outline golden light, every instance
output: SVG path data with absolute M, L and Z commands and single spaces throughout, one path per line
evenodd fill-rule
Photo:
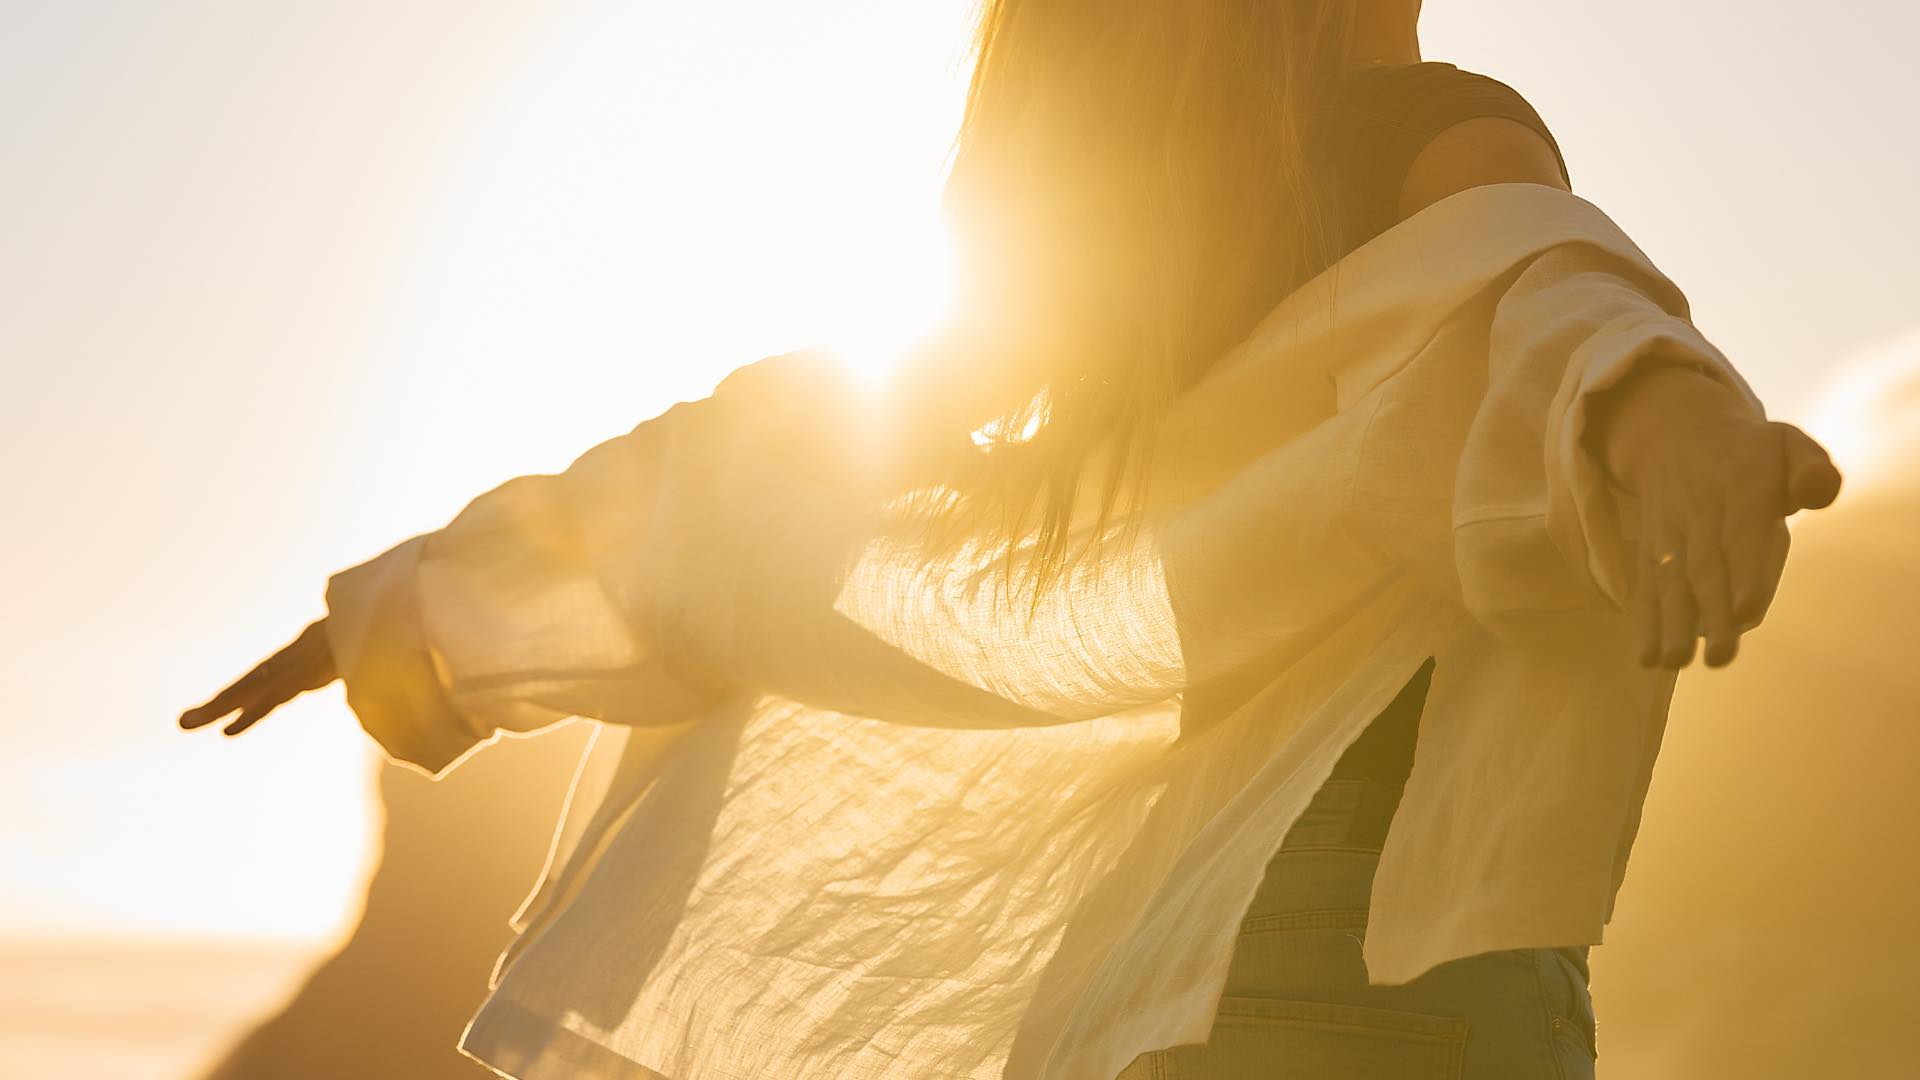
M 1920 331 L 1919 327 L 1867 350 L 1839 366 L 1825 379 L 1816 394 L 1804 428 L 1829 451 L 1846 479 L 1842 499 L 1856 498 L 1898 485 L 1909 491 L 1920 482 Z
M 352 924 L 380 834 L 371 749 L 335 689 L 303 698 L 242 739 L 181 735 L 171 720 L 317 616 L 324 573 L 449 519 L 467 499 L 516 474 L 554 469 L 764 355 L 823 345 L 875 376 L 942 315 L 951 284 L 937 193 L 964 92 L 967 0 L 714 0 L 686 6 L 585 0 L 557 5 L 21 5 L 0 42 L 16 92 L 0 108 L 10 198 L 0 198 L 11 476 L 7 638 L 17 721 L 0 775 L 0 915 L 13 929 L 1 949 L 0 1075 L 188 1075 L 303 978 L 316 956 Z M 1502 77 L 1537 103 L 1572 157 L 1577 188 L 1623 223 L 1688 290 L 1709 329 L 1775 409 L 1829 446 L 1847 477 L 1841 503 L 1920 485 L 1920 329 L 1835 367 L 1812 410 L 1800 407 L 1826 361 L 1897 325 L 1910 304 L 1913 218 L 1896 214 L 1920 161 L 1901 131 L 1914 8 L 1887 5 L 1884 32 L 1861 35 L 1859 18 L 1772 25 L 1640 0 L 1640 9 L 1686 23 L 1654 36 L 1618 10 L 1499 2 L 1426 7 L 1426 55 Z M 1645 77 L 1608 82 L 1624 56 Z M 1857 197 L 1832 199 L 1836 175 Z
M 767 355 L 818 345 L 838 351 L 853 369 L 876 377 L 944 315 L 950 288 L 948 247 L 938 208 L 947 152 L 965 94 L 965 5 L 850 2 L 804 10 L 745 0 L 721 10 L 603 4 L 556 26 L 478 114 L 436 184 L 436 216 L 387 335 L 373 345 L 379 376 L 356 389 L 364 414 L 355 450 L 384 464 L 385 489 L 360 494 L 395 541 L 446 520 L 467 499 L 514 475 L 559 468 L 598 441 L 626 431 L 679 400 L 703 396 L 731 369 Z M 316 819 L 313 829 L 347 843 L 350 830 Z
M 736 4 L 750 29 L 707 7 L 682 12 L 611 4 L 556 30 L 462 147 L 406 320 L 382 347 L 391 381 L 368 390 L 373 403 L 416 415 L 415 446 L 444 462 L 447 490 L 472 494 L 513 473 L 557 467 L 602 438 L 627 430 L 677 400 L 703 396 L 727 371 L 761 357 L 802 347 L 833 347 L 862 372 L 879 373 L 944 314 L 949 288 L 948 251 L 937 206 L 946 155 L 964 97 L 964 5 L 858 3 L 796 13 L 774 4 Z
M 837 348 L 855 368 L 876 374 L 941 315 L 948 284 L 937 196 L 964 89 L 964 4 L 849 1 L 802 7 L 755 0 L 721 0 L 704 6 L 588 4 L 531 23 L 538 39 L 517 42 L 486 91 L 458 98 L 457 140 L 426 157 L 435 167 L 415 178 L 430 218 L 418 235 L 394 236 L 379 257 L 400 268 L 363 355 L 331 358 L 330 376 L 354 375 L 321 401 L 287 400 L 298 358 L 249 356 L 248 365 L 281 381 L 227 385 L 209 374 L 198 393 L 233 393 L 236 406 L 325 412 L 299 470 L 366 549 L 283 552 L 229 573 L 274 576 L 253 608 L 152 620 L 181 640 L 179 689 L 145 690 L 150 708 L 151 739 L 41 757 L 0 798 L 9 819 L 33 824 L 0 836 L 0 851 L 20 882 L 0 903 L 12 923 L 79 940 L 102 933 L 327 942 L 352 925 L 378 827 L 365 740 L 335 690 L 303 699 L 240 740 L 180 736 L 169 715 L 290 636 L 316 609 L 324 572 L 447 521 L 468 499 L 519 473 L 551 470 L 685 398 L 704 396 L 734 366 L 808 345 Z M 76 645 L 67 670 L 44 672 L 50 684 L 72 687 L 100 677 L 102 655 Z M 306 282 L 292 275 L 269 289 L 301 301 Z M 389 71 L 367 93 L 405 96 Z M 223 317 L 200 311 L 191 326 Z

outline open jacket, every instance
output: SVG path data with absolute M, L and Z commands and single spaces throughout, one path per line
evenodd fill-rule
M 1080 565 L 1029 621 L 1023 603 L 996 604 L 987 551 L 933 560 L 898 523 L 885 478 L 892 417 L 832 356 L 805 352 L 764 360 L 585 455 L 563 474 L 516 479 L 475 501 L 454 522 L 331 579 L 329 631 L 352 707 L 389 755 L 436 773 L 491 736 L 581 716 L 601 721 L 556 835 L 553 855 L 462 1049 L 514 1077 L 1108 1079 L 1143 1051 L 1207 1038 L 1242 915 L 1281 839 L 1346 747 L 1430 656 L 1436 658 L 1413 771 L 1379 863 L 1364 954 L 1372 980 L 1394 984 L 1478 951 L 1600 942 L 1636 828 L 1676 676 L 1636 664 L 1634 501 L 1608 484 L 1582 440 L 1588 400 L 1640 363 L 1685 363 L 1718 379 L 1764 416 L 1749 385 L 1690 322 L 1685 298 L 1607 216 L 1577 196 L 1542 186 L 1507 183 L 1454 194 L 1386 232 L 1289 297 L 1173 407 L 1156 452 L 1152 499 L 1132 540 Z

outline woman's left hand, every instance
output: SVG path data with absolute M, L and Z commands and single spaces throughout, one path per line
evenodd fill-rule
M 1677 365 L 1657 364 L 1636 372 L 1595 401 L 1587 429 L 1592 446 L 1615 483 L 1638 499 L 1641 511 L 1640 554 L 1634 601 L 1640 629 L 1642 665 L 1679 669 L 1691 662 L 1698 637 L 1706 638 L 1704 658 L 1708 667 L 1723 667 L 1736 656 L 1739 635 L 1759 625 L 1773 599 L 1787 556 L 1790 536 L 1784 519 L 1800 510 L 1827 507 L 1837 496 L 1842 478 L 1824 448 L 1795 425 L 1756 418 L 1728 388 L 1705 375 Z
M 324 618 L 309 625 L 293 642 L 272 655 L 203 705 L 181 714 L 178 726 L 189 730 L 205 726 L 237 711 L 241 714 L 223 730 L 226 735 L 238 735 L 298 694 L 325 686 L 339 677 L 329 643 Z

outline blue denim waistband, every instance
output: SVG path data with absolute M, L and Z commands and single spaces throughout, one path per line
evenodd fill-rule
M 1377 851 L 1382 848 L 1392 819 L 1401 799 L 1403 788 L 1402 784 L 1372 779 L 1335 777 L 1325 782 L 1283 840 L 1281 850 L 1315 847 L 1365 848 Z

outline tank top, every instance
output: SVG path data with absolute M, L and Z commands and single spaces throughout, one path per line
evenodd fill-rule
M 1337 198 L 1341 258 L 1396 223 L 1402 184 L 1417 155 L 1437 135 L 1456 123 L 1480 117 L 1504 117 L 1524 124 L 1541 134 L 1553 149 L 1563 178 L 1572 186 L 1560 148 L 1536 110 L 1506 83 L 1441 62 L 1422 62 L 1409 65 L 1358 69 L 1349 73 L 1311 129 L 1313 163 Z M 1341 758 L 1332 775 L 1404 783 L 1411 772 L 1421 712 L 1435 661 L 1430 657 L 1383 712 L 1377 716 Z
M 1415 158 L 1435 136 L 1455 124 L 1474 118 L 1498 117 L 1520 122 L 1540 134 L 1554 151 L 1563 178 L 1572 186 L 1558 142 L 1531 104 L 1508 84 L 1443 62 L 1430 61 L 1404 65 L 1356 69 L 1347 73 L 1326 107 L 1312 122 L 1309 135 L 1311 163 L 1336 197 L 1336 209 L 1341 215 L 1342 256 L 1396 223 L 1401 188 Z

